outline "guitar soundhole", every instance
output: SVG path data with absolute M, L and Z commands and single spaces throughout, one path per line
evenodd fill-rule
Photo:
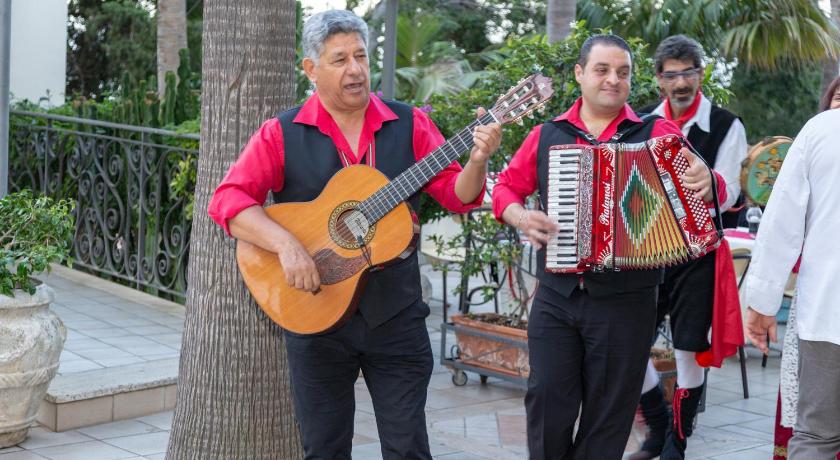
M 343 241 L 348 242 L 353 242 L 357 241 L 357 237 L 353 233 L 348 224 L 348 222 L 351 218 L 352 211 L 348 211 L 343 213 L 339 216 L 338 221 L 337 229 L 339 236 Z
M 329 232 L 332 239 L 338 246 L 347 249 L 358 249 L 360 246 L 358 241 L 360 236 L 366 244 L 372 240 L 375 232 L 375 225 L 370 225 L 365 217 L 361 212 L 357 210 L 358 201 L 349 201 L 343 203 L 334 209 L 330 217 L 329 224 Z

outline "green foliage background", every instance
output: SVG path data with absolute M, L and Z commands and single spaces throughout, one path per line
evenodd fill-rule
M 734 95 L 727 108 L 742 117 L 747 133 L 748 141 L 752 144 L 758 143 L 766 136 L 782 136 L 795 137 L 801 128 L 817 111 L 820 96 L 819 92 L 822 69 L 814 64 L 798 69 L 789 68 L 770 71 L 763 71 L 745 66 L 737 68 L 734 73 L 731 89 Z
M 522 125 L 510 124 L 503 127 L 503 137 L 500 149 L 491 159 L 490 172 L 500 172 L 533 127 L 566 111 L 580 97 L 580 90 L 574 76 L 574 69 L 582 44 L 593 32 L 586 30 L 580 22 L 564 41 L 549 45 L 544 36 L 510 39 L 486 68 L 488 75 L 469 90 L 455 96 L 436 96 L 429 101 L 433 110 L 430 115 L 445 137 L 450 137 L 468 125 L 475 117 L 475 111 L 478 106 L 490 107 L 497 98 L 530 74 L 538 72 L 553 79 L 554 96 L 548 103 L 544 114 L 524 119 Z M 633 107 L 641 107 L 659 100 L 659 90 L 656 82 L 653 61 L 646 52 L 646 46 L 641 39 L 625 36 L 633 51 L 633 72 L 632 87 L 628 102 Z M 725 103 L 731 95 L 711 73 L 707 73 L 703 86 L 704 93 L 712 99 L 720 103 Z M 421 223 L 439 217 L 446 212 L 430 199 L 424 199 L 421 215 Z
M 49 270 L 49 263 L 64 261 L 69 254 L 74 231 L 73 202 L 69 200 L 53 201 L 51 197 L 42 196 L 35 198 L 29 190 L 10 194 L 0 200 L 0 295 L 13 296 L 14 289 L 20 289 L 31 294 L 35 293 L 36 282 L 30 277 Z
M 156 73 L 157 32 L 156 20 L 138 0 L 68 0 L 67 96 L 71 98 L 96 98 L 117 91 L 126 72 L 136 83 Z M 200 82 L 201 65 L 203 0 L 186 0 L 187 18 L 187 37 L 191 64 L 188 71 L 197 75 L 196 80 Z M 156 0 L 150 0 L 149 5 L 156 6 Z

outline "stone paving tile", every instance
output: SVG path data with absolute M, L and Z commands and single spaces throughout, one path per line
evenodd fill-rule
M 100 359 L 123 358 L 128 358 L 134 356 L 128 352 L 115 347 L 103 346 L 104 347 L 84 350 L 77 350 L 76 353 L 87 359 L 95 361 Z
M 159 429 L 164 430 L 171 430 L 173 415 L 174 417 L 174 411 L 168 411 L 141 417 L 133 420 L 147 424 Z
M 111 445 L 138 455 L 147 455 L 152 454 L 165 453 L 167 446 L 170 432 L 166 431 L 159 431 L 159 432 L 145 433 L 108 439 L 104 441 Z
M 21 450 L 16 452 L 8 453 L 0 453 L 0 460 L 43 460 L 47 458 L 30 451 L 25 451 Z
M 706 411 L 698 418 L 698 423 L 710 427 L 717 427 L 734 424 L 741 424 L 754 421 L 762 418 L 764 416 L 750 412 L 742 411 L 718 405 L 707 405 Z
M 91 360 L 83 359 L 84 360 L 71 361 L 67 362 L 61 361 L 59 365 L 58 374 L 68 374 L 104 368 L 105 367 Z
M 360 445 L 354 445 L 352 449 L 352 458 L 355 460 L 374 460 L 382 458 L 380 442 L 374 442 Z
M 137 335 L 144 337 L 155 335 L 166 334 L 173 334 L 176 332 L 174 330 L 165 326 L 157 325 L 150 326 L 145 326 L 135 327 L 131 330 Z
M 180 348 L 182 340 L 182 333 L 171 332 L 173 333 L 168 333 L 151 335 L 147 335 L 146 338 L 148 339 L 164 345 Z
M 742 399 L 719 404 L 724 407 L 741 411 L 745 411 L 765 416 L 774 416 L 776 408 L 776 402 L 755 397 L 756 398 Z
M 167 347 L 168 352 L 162 353 L 156 353 L 144 354 L 148 352 L 148 349 L 142 353 L 137 351 L 135 354 L 142 359 L 146 361 L 154 361 L 159 360 L 180 357 L 180 351 L 171 347 Z M 162 348 L 156 351 L 164 351 Z
M 760 439 L 718 428 L 712 428 L 701 424 L 697 426 L 693 434 L 689 440 L 686 452 L 686 459 L 698 459 L 720 455 L 746 449 L 758 447 L 769 444 L 767 441 Z
M 48 447 L 66 445 L 85 442 L 94 440 L 76 431 L 72 431 L 57 433 L 53 432 L 41 427 L 35 427 L 29 429 L 27 439 L 18 446 L 26 450 L 31 450 Z
M 754 448 L 746 449 L 712 457 L 708 460 L 767 460 L 772 458 L 773 452 L 772 446 L 761 446 Z
M 524 391 L 510 383 L 491 378 L 486 385 L 480 385 L 477 374 L 469 373 L 469 383 L 462 387 L 453 386 L 449 369 L 439 364 L 441 308 L 439 302 L 432 302 L 432 313 L 427 322 L 436 362 L 430 384 L 426 416 L 433 458 L 450 460 L 527 459 L 525 431 Z M 772 433 L 779 369 L 778 353 L 770 357 L 767 368 L 761 368 L 759 354 L 748 348 L 747 368 L 751 399 L 743 400 L 739 362 L 729 358 L 722 369 L 712 369 L 709 374 L 706 412 L 700 414 L 694 436 L 690 440 L 686 458 L 690 460 L 768 459 L 772 448 Z M 95 327 L 80 330 L 68 328 L 67 355 L 62 358 L 62 367 L 80 363 L 97 363 L 87 358 L 103 349 L 132 352 L 129 358 L 119 358 L 112 354 L 99 360 L 110 365 L 119 365 L 122 359 L 138 359 L 134 354 L 164 346 L 169 356 L 178 356 L 184 311 L 171 313 L 87 287 L 77 287 L 65 283 L 75 296 L 61 295 L 63 302 L 56 304 L 56 311 L 70 316 L 77 323 Z M 18 448 L 0 450 L 0 460 L 41 459 L 46 457 L 65 459 L 163 459 L 174 412 L 169 411 L 126 421 L 96 426 L 63 433 L 51 433 L 39 427 L 30 430 L 30 438 Z M 356 386 L 357 405 L 353 451 L 353 459 L 381 459 L 377 428 L 369 395 L 363 380 L 359 379 Z M 644 426 L 634 426 L 626 451 L 635 451 L 644 437 Z M 84 321 L 114 322 L 114 327 L 102 329 Z M 440 274 L 432 274 L 433 289 L 439 289 Z M 457 297 L 450 292 L 450 311 L 455 311 Z M 149 359 L 152 355 L 141 355 L 139 359 Z M 457 281 L 457 276 L 450 275 L 450 281 Z M 92 456 L 98 449 L 100 456 Z M 63 285 L 49 282 L 54 287 Z
M 61 363 L 68 362 L 72 362 L 86 359 L 68 350 L 64 349 L 61 354 L 60 359 Z
M 719 430 L 728 431 L 753 439 L 759 439 L 771 444 L 774 440 L 774 431 L 759 431 L 739 425 L 727 425 L 719 427 Z
M 106 329 L 82 330 L 77 331 L 86 336 L 99 340 L 107 338 L 123 337 L 130 336 L 134 335 L 132 331 L 123 328 L 113 327 Z
M 97 339 L 85 337 L 86 338 L 79 338 L 75 337 L 71 338 L 69 336 L 63 349 L 72 351 L 78 355 L 80 351 L 103 348 L 106 344 Z
M 91 441 L 77 444 L 50 447 L 33 450 L 37 454 L 52 460 L 119 460 L 132 458 L 137 456 L 136 454 L 113 446 L 101 441 Z
M 89 427 L 81 428 L 75 430 L 94 439 L 103 440 L 120 437 L 162 431 L 160 428 L 135 420 L 123 420 Z
M 134 356 L 128 357 L 120 357 L 100 359 L 95 360 L 95 362 L 105 368 L 110 367 L 116 367 L 133 364 L 144 362 L 147 361 L 142 358 Z

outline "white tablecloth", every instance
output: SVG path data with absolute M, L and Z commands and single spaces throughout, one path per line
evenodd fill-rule
M 724 229 L 724 235 L 729 244 L 731 249 L 733 250 L 741 248 L 745 248 L 752 252 L 755 242 L 755 236 L 750 234 L 749 233 L 747 228 L 739 227 L 735 229 Z

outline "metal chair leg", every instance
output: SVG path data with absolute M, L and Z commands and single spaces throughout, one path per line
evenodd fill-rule
M 763 355 L 762 358 L 761 368 L 766 368 L 769 352 L 768 353 Z M 769 332 L 766 338 L 766 340 L 769 348 L 770 340 Z
M 443 318 L 443 322 L 446 323 L 448 319 L 448 311 L 447 292 L 448 294 L 447 287 L 447 275 L 448 271 L 445 266 L 442 270 L 442 288 L 443 292 L 442 297 L 443 310 L 442 314 Z
M 744 399 L 748 399 L 749 395 L 747 375 L 746 366 L 746 360 L 744 348 L 742 347 L 738 347 L 738 351 L 741 371 L 743 391 Z

